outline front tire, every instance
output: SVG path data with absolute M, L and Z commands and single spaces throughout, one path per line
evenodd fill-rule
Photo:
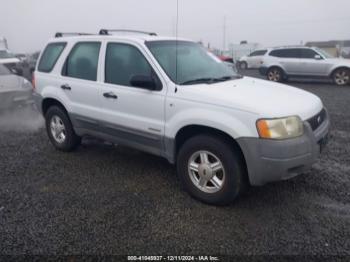
M 231 146 L 223 139 L 208 135 L 201 135 L 188 139 L 180 149 L 177 160 L 177 172 L 182 183 L 187 192 L 193 197 L 201 201 L 209 204 L 224 205 L 230 203 L 239 196 L 245 187 L 245 168 L 240 153 Z
M 344 86 L 349 84 L 350 82 L 350 70 L 345 68 L 339 68 L 341 69 L 337 69 L 333 74 L 333 82 L 338 86 Z
M 51 142 L 55 147 L 57 149 L 65 152 L 69 152 L 75 149 L 81 142 L 81 138 L 75 134 L 72 124 L 65 110 L 64 111 L 61 107 L 55 106 L 50 107 L 45 115 L 46 124 L 46 128 L 49 138 Z
M 284 74 L 282 70 L 279 68 L 277 67 L 273 67 L 269 69 L 267 73 L 267 78 L 269 81 L 278 82 L 282 82 L 284 79 Z

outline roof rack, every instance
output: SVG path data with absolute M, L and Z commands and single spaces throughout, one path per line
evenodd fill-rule
M 82 33 L 66 32 L 58 32 L 55 34 L 55 38 L 58 38 L 66 36 L 78 36 L 87 35 L 91 35 L 93 34 L 86 33 Z
M 99 33 L 101 35 L 110 35 L 110 32 L 120 32 L 131 33 L 144 34 L 152 36 L 157 36 L 157 34 L 153 32 L 148 32 L 135 30 L 119 29 L 101 29 Z

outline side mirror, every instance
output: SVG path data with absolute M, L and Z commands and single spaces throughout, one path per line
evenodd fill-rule
M 315 55 L 314 59 L 315 58 L 317 60 L 322 60 L 323 58 L 319 55 Z
M 19 68 L 12 68 L 11 71 L 12 73 L 19 76 L 23 76 L 23 70 Z
M 135 75 L 131 78 L 130 83 L 132 86 L 146 89 L 151 90 L 157 90 L 157 84 L 155 80 L 150 76 L 144 75 Z

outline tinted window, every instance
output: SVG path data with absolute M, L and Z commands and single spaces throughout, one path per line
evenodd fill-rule
M 135 75 L 139 75 L 152 76 L 152 69 L 143 55 L 136 47 L 125 44 L 111 43 L 107 45 L 105 67 L 105 82 L 108 83 L 126 86 L 132 86 L 130 83 L 131 78 Z
M 258 50 L 260 51 L 256 51 L 250 54 L 250 56 L 262 56 L 266 54 L 267 50 Z
M 316 55 L 320 55 L 313 50 L 311 49 L 302 49 L 301 52 L 301 58 L 308 59 L 314 59 Z
M 66 76 L 87 80 L 96 81 L 97 79 L 97 73 L 99 53 L 101 44 L 97 42 L 82 42 L 76 44 L 70 53 L 66 61 L 62 74 Z
M 43 72 L 51 72 L 57 61 L 59 57 L 64 49 L 66 45 L 66 43 L 54 43 L 47 45 L 47 46 L 44 51 L 42 56 L 38 67 L 38 71 Z
M 251 56 L 257 56 L 258 55 L 258 51 L 254 51 L 256 52 L 252 52 L 249 56 L 253 57 Z
M 282 49 L 274 50 L 270 52 L 270 56 L 278 57 L 283 58 L 300 58 L 300 50 L 302 49 L 294 49 L 290 48 L 292 49 Z

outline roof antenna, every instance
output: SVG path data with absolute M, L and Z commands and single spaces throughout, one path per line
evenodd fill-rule
M 176 17 L 176 52 L 175 65 L 176 69 L 175 67 L 176 81 L 175 92 L 176 94 L 178 90 L 177 86 L 178 80 L 178 32 L 179 16 L 179 0 L 177 0 L 177 4 Z

